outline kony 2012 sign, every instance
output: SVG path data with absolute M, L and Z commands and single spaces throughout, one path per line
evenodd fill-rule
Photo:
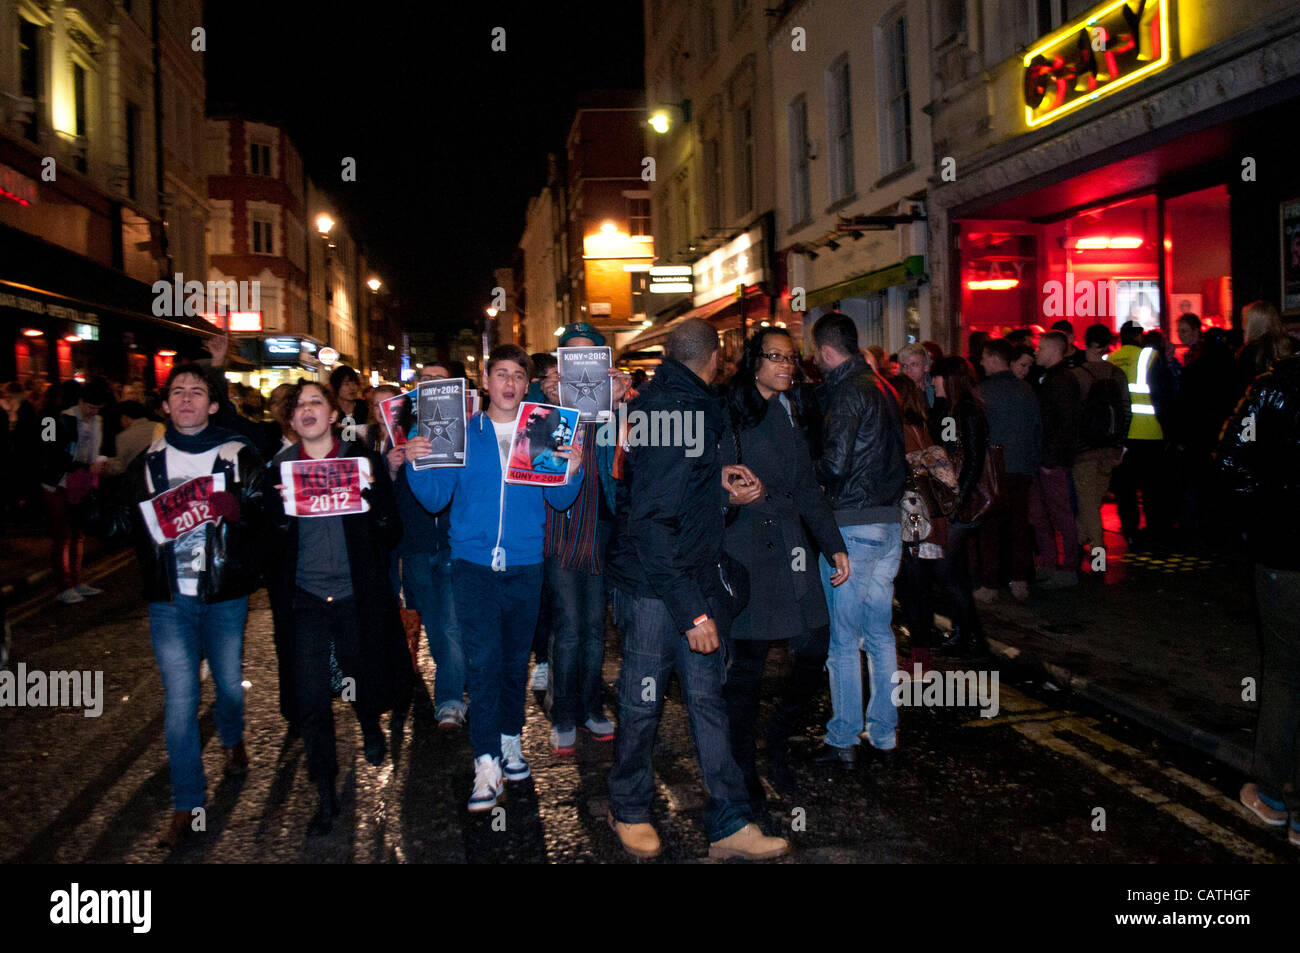
M 1023 89 L 1027 124 L 1032 128 L 1047 124 L 1083 106 L 1103 98 L 1164 68 L 1170 61 L 1169 36 L 1169 0 L 1122 0 L 1100 6 L 1080 21 L 1061 29 L 1028 51 L 1024 58 Z
M 369 459 L 357 457 L 314 459 L 281 462 L 281 478 L 285 511 L 288 515 L 298 517 L 320 517 L 362 513 L 369 510 L 369 502 L 361 496 L 363 488 L 369 484 L 371 476 Z

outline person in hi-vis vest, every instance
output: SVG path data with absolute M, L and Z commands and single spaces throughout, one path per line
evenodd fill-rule
M 1161 347 L 1141 346 L 1143 328 L 1131 320 L 1120 328 L 1121 346 L 1106 359 L 1125 373 L 1128 383 L 1132 414 L 1124 457 L 1114 472 L 1113 484 L 1123 535 L 1131 548 L 1138 540 L 1139 520 L 1138 495 L 1140 491 L 1145 519 L 1144 543 L 1168 536 L 1173 524 L 1172 500 L 1166 485 L 1169 478 L 1165 461 L 1165 436 L 1162 421 L 1167 422 L 1167 413 L 1173 398 L 1173 385 Z

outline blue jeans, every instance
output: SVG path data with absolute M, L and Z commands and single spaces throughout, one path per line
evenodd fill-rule
M 187 811 L 205 805 L 206 781 L 202 763 L 198 714 L 200 699 L 200 659 L 207 658 L 216 692 L 215 721 L 222 746 L 231 747 L 242 741 L 244 725 L 244 697 L 242 683 L 242 644 L 248 608 L 248 597 L 208 604 L 201 603 L 196 597 L 177 594 L 172 602 L 149 603 L 151 637 L 164 688 L 165 726 L 174 810 Z
M 520 735 L 524 724 L 528 660 L 541 597 L 543 564 L 512 566 L 501 572 L 463 560 L 453 560 L 454 594 L 467 663 L 468 687 L 475 710 L 468 723 L 474 756 L 501 756 L 501 735 Z
M 550 653 L 551 672 L 549 684 L 552 721 L 557 728 L 571 729 L 591 718 L 602 718 L 604 714 L 601 697 L 605 628 L 605 595 L 604 576 L 563 568 L 558 557 L 547 557 L 545 561 L 546 584 L 552 598 L 552 623 Z
M 832 568 L 824 558 L 819 563 L 831 621 L 830 645 L 827 663 L 834 714 L 827 725 L 826 743 L 838 747 L 856 746 L 864 726 L 864 710 L 862 700 L 861 651 L 867 654 L 871 696 L 865 712 L 865 726 L 869 742 L 880 750 L 895 748 L 898 713 L 890 698 L 893 688 L 891 677 L 897 669 L 896 643 L 891 625 L 893 582 L 899 568 L 902 546 L 898 522 L 840 527 L 851 565 L 851 578 L 839 587 L 831 587 Z
M 467 707 L 464 701 L 466 674 L 465 656 L 452 587 L 452 562 L 449 550 L 402 556 L 402 574 L 408 608 L 415 609 L 419 614 L 426 633 L 430 653 L 435 663 L 435 680 L 434 703 L 437 718 L 452 708 L 464 713 Z
M 722 692 L 725 670 L 724 649 L 705 655 L 692 651 L 685 636 L 677 630 L 662 600 L 631 595 L 615 588 L 613 595 L 615 618 L 623 637 L 623 656 L 619 682 L 620 711 L 616 737 L 616 760 L 607 779 L 613 816 L 622 823 L 649 823 L 653 786 L 652 754 L 668 681 L 675 668 L 680 681 L 704 785 L 709 798 L 705 824 L 711 842 L 734 834 L 753 819 L 744 779 L 731 751 L 726 704 Z

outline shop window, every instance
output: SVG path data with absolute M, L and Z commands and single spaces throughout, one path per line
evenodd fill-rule
M 1228 190 L 1224 184 L 1210 188 L 1169 198 L 1164 201 L 1165 237 L 1163 247 L 1168 292 L 1166 299 L 1169 321 L 1167 330 L 1182 352 L 1183 348 L 1178 335 L 1178 326 L 1181 316 L 1189 313 L 1198 316 L 1202 327 L 1230 328 L 1233 308 L 1231 288 L 1231 246 Z

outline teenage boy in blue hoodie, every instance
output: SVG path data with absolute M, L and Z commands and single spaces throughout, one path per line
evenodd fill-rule
M 471 418 L 467 427 L 467 465 L 462 467 L 415 470 L 409 462 L 432 452 L 428 439 L 417 435 L 407 442 L 408 482 L 418 501 L 432 513 L 451 504 L 449 533 L 455 604 L 467 660 L 467 686 L 475 713 L 469 724 L 476 778 L 467 809 L 486 812 L 497 804 L 504 780 L 524 780 L 531 774 L 520 747 L 525 714 L 527 663 L 537 619 L 543 580 L 543 545 L 546 505 L 563 512 L 574 503 L 582 484 L 581 456 L 566 444 L 554 454 L 569 461 L 567 485 L 551 487 L 506 484 L 504 478 L 517 412 L 529 385 L 530 365 L 526 352 L 512 344 L 495 347 L 487 360 L 483 385 L 489 406 Z

